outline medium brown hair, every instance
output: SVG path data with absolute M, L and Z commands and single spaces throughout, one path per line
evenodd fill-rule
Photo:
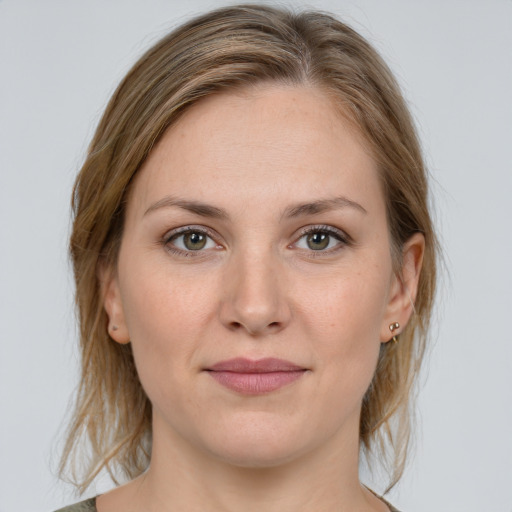
M 328 14 L 312 11 L 296 13 L 278 8 L 256 5 L 243 5 L 219 9 L 194 19 L 173 31 L 143 55 L 123 80 L 113 95 L 99 124 L 75 184 L 72 203 L 74 222 L 70 245 L 76 288 L 76 303 L 79 317 L 82 372 L 73 415 L 61 464 L 61 475 L 69 468 L 80 491 L 84 491 L 103 468 L 115 478 L 120 473 L 129 478 L 136 477 L 148 467 L 151 448 L 151 405 L 138 379 L 130 345 L 117 344 L 108 336 L 99 275 L 100 267 L 115 269 L 122 233 L 127 194 L 135 175 L 161 136 L 191 105 L 216 92 L 268 82 L 318 87 L 335 99 L 344 115 L 354 123 L 377 162 L 385 195 L 395 270 L 399 275 L 401 247 L 413 234 L 420 231 L 425 237 L 425 252 L 414 314 L 400 336 L 400 342 L 382 344 L 376 373 L 363 401 L 360 424 L 361 447 L 368 453 L 376 454 L 389 465 L 391 486 L 397 482 L 403 472 L 411 426 L 411 396 L 424 351 L 436 283 L 436 242 L 428 207 L 426 172 L 413 122 L 395 79 L 386 65 L 369 43 L 351 28 Z

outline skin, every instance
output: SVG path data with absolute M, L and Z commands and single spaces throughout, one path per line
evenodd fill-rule
M 375 164 L 357 132 L 321 91 L 312 88 L 265 85 L 253 89 L 215 95 L 199 102 L 165 133 L 137 176 L 128 201 L 126 221 L 116 270 L 103 273 L 105 308 L 110 319 L 111 335 L 118 343 L 131 342 L 141 382 L 153 405 L 153 453 L 150 468 L 142 477 L 97 499 L 98 512 L 155 511 L 385 511 L 389 508 L 360 484 L 358 475 L 359 421 L 362 399 L 376 368 L 380 345 L 390 340 L 390 323 L 407 324 L 416 292 L 424 245 L 422 235 L 414 235 L 404 248 L 401 279 L 393 273 L 384 197 Z M 223 387 L 203 369 L 232 357 L 285 359 L 307 370 L 298 380 L 271 393 L 247 396 Z M 186 251 L 185 238 L 176 229 L 191 227 L 208 237 L 203 249 Z M 304 229 L 328 236 L 326 249 L 312 248 Z M 204 203 L 224 212 L 220 218 L 205 209 L 192 211 L 184 201 Z M 327 209 L 295 208 L 320 201 Z M 344 198 L 343 202 L 325 203 L 335 198 Z

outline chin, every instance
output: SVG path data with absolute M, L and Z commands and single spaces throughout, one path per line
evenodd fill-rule
M 258 469 L 273 468 L 285 465 L 297 459 L 302 454 L 303 450 L 292 449 L 291 447 L 280 447 L 277 449 L 270 448 L 263 445 L 251 446 L 224 446 L 224 450 L 216 450 L 211 452 L 217 459 L 235 467 L 249 469 Z
M 208 451 L 218 459 L 237 467 L 244 468 L 269 468 L 279 466 L 290 462 L 307 452 L 314 443 L 308 434 L 280 417 L 274 418 L 271 422 L 267 417 L 265 422 L 260 418 L 249 417 L 244 421 L 240 421 L 231 428 L 220 429 L 210 433 L 206 442 Z

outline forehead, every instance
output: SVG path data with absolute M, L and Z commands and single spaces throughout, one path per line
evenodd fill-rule
M 199 200 L 231 200 L 242 193 L 247 197 L 264 200 L 272 190 L 277 200 L 292 195 L 295 201 L 308 200 L 314 195 L 325 196 L 330 190 L 349 191 L 357 195 L 367 189 L 380 190 L 375 163 L 365 146 L 363 137 L 353 124 L 343 117 L 333 101 L 322 91 L 314 87 L 266 85 L 213 95 L 198 102 L 170 127 L 148 157 L 134 183 L 135 200 L 142 207 L 149 202 L 158 200 L 163 193 L 192 195 Z

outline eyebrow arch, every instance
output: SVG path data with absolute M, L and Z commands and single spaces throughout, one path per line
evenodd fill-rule
M 336 209 L 349 207 L 357 210 L 364 214 L 368 213 L 366 209 L 360 204 L 345 197 L 342 196 L 334 198 L 328 199 L 323 199 L 308 203 L 303 203 L 288 207 L 282 216 L 289 218 L 293 218 L 302 216 L 313 215 Z
M 336 209 L 348 207 L 353 208 L 367 215 L 366 209 L 358 203 L 342 196 L 329 199 L 323 199 L 308 203 L 302 203 L 291 206 L 285 209 L 282 217 L 291 218 L 317 214 Z M 191 212 L 200 216 L 225 220 L 229 219 L 229 215 L 226 210 L 201 202 L 182 199 L 170 196 L 166 196 L 152 205 L 145 211 L 144 216 L 154 211 L 162 208 L 177 207 Z
M 177 207 L 191 212 L 203 217 L 209 217 L 224 220 L 228 219 L 229 215 L 225 210 L 197 201 L 179 199 L 171 196 L 167 196 L 153 204 L 145 211 L 144 216 L 154 211 L 162 208 Z

